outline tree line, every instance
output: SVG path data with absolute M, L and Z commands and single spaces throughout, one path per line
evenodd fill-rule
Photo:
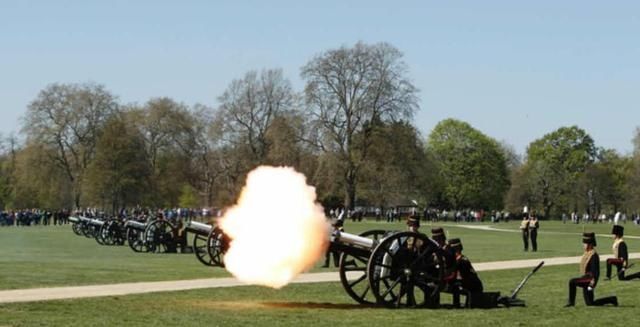
M 216 106 L 200 105 L 187 106 L 168 97 L 152 98 L 142 104 L 124 104 L 103 85 L 92 83 L 47 85 L 29 104 L 22 125 L 20 142 L 17 137 L 4 138 L 0 150 L 0 205 L 4 208 L 49 208 L 98 207 L 113 211 L 123 207 L 224 207 L 235 200 L 247 172 L 261 164 L 292 166 L 305 174 L 326 207 L 384 207 L 418 202 L 423 206 L 453 209 L 517 210 L 525 205 L 537 208 L 546 215 L 568 210 L 636 210 L 640 197 L 636 186 L 640 175 L 640 136 L 635 139 L 635 152 L 628 156 L 597 147 L 586 132 L 575 126 L 561 128 L 532 142 L 523 159 L 507 144 L 495 140 L 462 121 L 451 119 L 441 121 L 425 139 L 411 120 L 419 107 L 418 91 L 408 76 L 408 68 L 399 50 L 387 43 L 359 43 L 317 53 L 300 71 L 305 89 L 296 91 L 281 69 L 254 70 L 232 81 L 218 98 Z

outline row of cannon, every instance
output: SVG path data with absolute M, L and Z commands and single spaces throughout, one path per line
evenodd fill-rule
M 339 273 L 340 281 L 347 294 L 358 303 L 366 305 L 379 305 L 387 307 L 434 307 L 439 305 L 439 293 L 445 289 L 445 264 L 443 251 L 435 241 L 420 233 L 377 230 L 368 231 L 358 235 L 335 230 L 331 234 L 329 251 L 339 252 Z M 224 267 L 224 255 L 230 245 L 230 239 L 221 229 L 213 225 L 192 221 L 188 222 L 183 230 L 165 219 L 158 219 L 147 222 L 130 220 L 126 221 L 114 219 L 102 220 L 80 217 L 70 217 L 75 234 L 95 238 L 100 245 L 127 245 L 135 252 L 175 253 L 179 247 L 182 253 L 192 251 L 202 264 L 213 267 Z M 516 291 L 510 301 L 511 305 L 525 305 L 522 301 L 515 298 Z M 192 246 L 186 246 L 187 233 L 193 233 Z
M 194 221 L 188 222 L 185 230 L 181 229 L 179 225 L 163 219 L 156 219 L 148 222 L 133 220 L 109 219 L 104 220 L 79 216 L 69 218 L 73 232 L 77 235 L 95 239 L 99 245 L 127 245 L 135 252 L 168 253 L 177 253 L 179 249 L 181 253 L 193 252 L 201 263 L 206 265 L 224 267 L 223 255 L 229 243 L 222 243 L 225 239 L 224 234 L 219 230 L 210 225 Z M 192 245 L 187 247 L 188 231 L 194 234 Z

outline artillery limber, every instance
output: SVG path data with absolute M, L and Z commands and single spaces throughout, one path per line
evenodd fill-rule
M 205 265 L 210 266 L 224 267 L 223 257 L 228 247 L 228 240 L 222 231 L 218 228 L 211 225 L 193 221 L 187 223 L 185 230 L 194 234 L 193 245 L 193 250 L 198 260 Z

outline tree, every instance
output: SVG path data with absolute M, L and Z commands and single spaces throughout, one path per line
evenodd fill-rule
M 145 202 L 153 206 L 177 206 L 180 193 L 180 187 L 189 177 L 189 173 L 191 144 L 183 144 L 191 135 L 191 126 L 193 122 L 193 118 L 185 105 L 166 97 L 149 99 L 143 107 L 133 106 L 126 108 L 127 117 L 125 119 L 132 122 L 143 138 L 144 146 L 142 150 L 146 156 L 150 173 Z M 186 153 L 184 149 L 189 149 Z
M 406 76 L 407 68 L 402 59 L 402 53 L 388 43 L 381 43 L 370 45 L 358 42 L 353 48 L 343 47 L 327 51 L 316 56 L 302 68 L 301 75 L 305 82 L 305 98 L 310 111 L 311 137 L 308 139 L 325 152 L 334 153 L 340 163 L 341 177 L 345 190 L 345 207 L 351 208 L 355 205 L 357 181 L 360 170 L 367 159 L 371 144 L 371 135 L 375 127 L 374 120 L 387 121 L 410 118 L 418 107 L 416 94 L 417 90 Z M 355 138 L 356 134 L 360 134 L 359 140 Z
M 218 111 L 226 140 L 234 146 L 246 146 L 250 167 L 265 162 L 269 145 L 267 133 L 273 121 L 280 115 L 294 108 L 296 97 L 289 82 L 283 75 L 280 69 L 264 70 L 259 74 L 254 71 L 248 72 L 243 79 L 233 80 L 226 90 L 218 99 L 221 104 Z
M 577 200 L 579 198 L 577 185 L 578 181 L 585 172 L 588 166 L 593 163 L 596 155 L 596 149 L 592 138 L 583 130 L 574 125 L 570 127 L 562 127 L 532 142 L 527 149 L 527 165 L 529 166 L 527 178 L 531 187 L 530 191 L 535 202 L 543 208 L 545 217 L 549 217 L 553 208 L 558 206 L 562 209 L 568 209 L 572 204 L 575 210 L 578 205 Z M 588 195 L 593 192 L 587 190 Z
M 502 149 L 498 143 L 472 127 L 467 123 L 453 119 L 447 119 L 438 123 L 427 139 L 427 151 L 434 157 L 439 177 L 443 184 L 442 195 L 454 209 L 465 208 L 502 209 L 504 202 L 504 197 L 509 187 L 509 179 L 506 160 Z
M 372 135 L 369 159 L 362 167 L 361 176 L 358 187 L 361 191 L 360 199 L 366 199 L 369 205 L 381 206 L 410 203 L 410 200 L 417 199 L 422 205 L 435 202 L 434 186 L 437 178 L 432 162 L 425 152 L 424 145 L 416 128 L 406 121 L 387 123 L 378 122 L 379 126 Z
M 608 210 L 616 212 L 623 206 L 627 197 L 627 186 L 626 182 L 630 172 L 631 166 L 631 159 L 622 157 L 614 150 L 610 149 L 599 149 L 596 158 L 595 162 L 587 167 L 579 182 L 579 187 L 584 199 L 583 203 L 587 204 L 591 199 L 595 212 L 602 212 Z M 589 194 L 591 198 L 584 196 Z
M 79 208 L 82 194 L 82 183 L 85 172 L 95 154 L 96 143 L 104 124 L 118 109 L 116 98 L 101 85 L 89 83 L 85 84 L 53 84 L 46 87 L 28 107 L 23 132 L 27 134 L 28 142 L 36 142 L 56 151 L 45 151 L 50 157 L 65 173 L 73 189 L 74 204 Z
M 144 141 L 142 136 L 132 125 L 127 123 L 123 115 L 119 117 L 113 117 L 106 123 L 102 134 L 97 143 L 96 156 L 88 170 L 86 181 L 89 197 L 96 203 L 100 203 L 105 207 L 109 207 L 113 213 L 123 207 L 131 206 L 141 203 L 142 196 L 145 192 L 150 172 L 148 167 Z

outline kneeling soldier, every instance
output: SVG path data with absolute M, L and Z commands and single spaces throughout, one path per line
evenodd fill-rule
M 459 307 L 460 303 L 460 293 L 466 293 L 466 307 L 470 307 L 474 298 L 481 298 L 483 291 L 483 285 L 472 265 L 469 259 L 462 254 L 463 247 L 459 238 L 448 240 L 448 245 L 451 251 L 455 256 L 456 273 L 455 278 L 452 284 L 453 302 L 454 307 Z
M 595 249 L 596 245 L 595 233 L 583 233 L 583 241 L 584 253 L 581 259 L 580 268 L 581 277 L 570 279 L 569 284 L 569 297 L 568 302 L 564 307 L 571 307 L 575 305 L 576 287 L 580 287 L 583 288 L 583 294 L 586 306 L 600 306 L 608 304 L 618 305 L 617 297 L 613 296 L 600 299 L 594 301 L 594 290 L 597 284 L 599 276 L 599 256 Z
M 624 280 L 624 271 L 622 271 L 628 267 L 628 253 L 626 244 L 623 239 L 624 230 L 623 226 L 614 225 L 612 230 L 612 234 L 615 235 L 613 244 L 612 248 L 613 252 L 613 258 L 607 259 L 606 264 L 606 278 L 607 280 L 611 279 L 611 275 L 612 265 L 615 265 L 617 269 L 617 273 L 619 280 Z

